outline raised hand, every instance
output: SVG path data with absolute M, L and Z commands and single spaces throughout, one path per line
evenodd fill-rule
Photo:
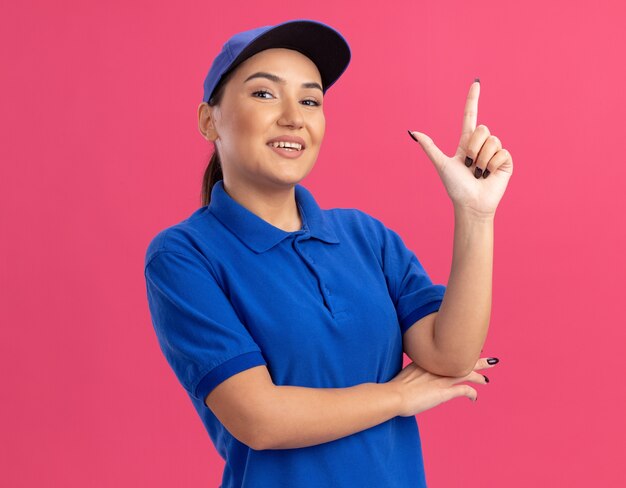
M 470 87 L 465 106 L 460 140 L 455 154 L 451 157 L 446 156 L 425 133 L 409 131 L 410 135 L 419 142 L 428 157 L 434 164 L 455 207 L 473 212 L 478 216 L 493 217 L 506 188 L 513 171 L 512 157 L 508 150 L 504 149 L 499 138 L 492 134 L 486 126 L 481 124 L 477 127 L 478 102 L 480 91 L 480 83 L 477 79 Z

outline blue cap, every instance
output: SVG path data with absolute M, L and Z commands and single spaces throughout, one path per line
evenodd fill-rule
M 350 48 L 346 40 L 338 31 L 323 23 L 316 21 L 304 19 L 298 19 L 281 23 L 274 26 L 265 26 L 237 33 L 225 42 L 220 52 L 214 60 L 204 82 L 204 91 L 203 102 L 208 102 L 222 77 L 250 57 L 263 50 L 273 48 L 284 48 L 296 50 L 307 56 L 316 64 L 321 76 L 324 94 L 331 85 L 335 83 L 348 66 L 351 56 Z

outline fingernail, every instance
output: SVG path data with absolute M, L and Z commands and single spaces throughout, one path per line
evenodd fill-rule
M 483 375 L 483 377 L 484 377 L 486 382 L 489 383 L 489 380 L 487 376 Z
M 418 139 L 414 136 L 410 130 L 408 130 L 408 132 L 412 139 L 419 143 Z
M 487 360 L 488 364 L 495 364 L 499 362 L 499 359 L 497 358 L 488 358 Z
M 477 82 L 481 83 L 480 82 L 480 80 L 477 76 L 474 81 Z
M 481 177 L 483 170 L 481 169 L 482 168 L 476 167 L 474 173 L 475 178 L 477 178 L 477 179 Z
M 487 178 L 487 177 L 490 173 L 490 172 L 487 168 L 483 173 L 483 178 Z
M 465 159 L 465 164 L 468 168 L 469 167 L 473 164 L 473 159 L 468 156 Z

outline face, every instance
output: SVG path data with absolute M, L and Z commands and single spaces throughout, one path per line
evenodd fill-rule
M 288 188 L 296 184 L 311 171 L 316 161 L 325 131 L 325 123 L 321 76 L 316 66 L 309 58 L 297 51 L 279 48 L 264 50 L 249 58 L 240 65 L 226 85 L 220 106 L 210 107 L 205 102 L 199 106 L 200 129 L 208 140 L 214 140 L 220 156 L 226 186 L 238 185 Z M 300 137 L 305 146 L 299 151 L 290 152 L 283 149 L 274 149 L 267 144 L 269 140 L 284 136 Z M 252 76 L 258 73 L 270 74 L 273 79 L 263 76 Z

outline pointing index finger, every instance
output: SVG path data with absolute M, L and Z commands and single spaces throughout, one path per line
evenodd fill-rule
M 468 138 L 473 133 L 476 128 L 477 123 L 478 105 L 480 90 L 480 82 L 477 77 L 470 87 L 465 106 L 462 128 L 462 138 Z

